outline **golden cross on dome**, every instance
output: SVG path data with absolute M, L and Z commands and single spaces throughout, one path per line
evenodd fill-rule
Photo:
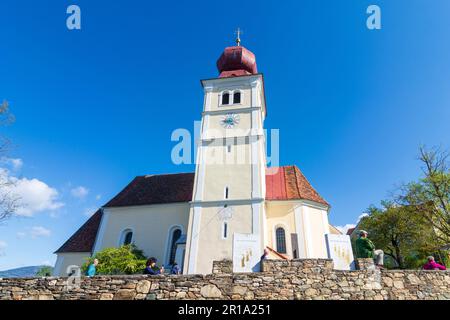
M 236 31 L 235 32 L 235 33 L 237 36 L 236 40 L 237 46 L 240 46 L 241 41 L 240 36 L 242 34 L 243 34 L 242 30 L 238 27 Z

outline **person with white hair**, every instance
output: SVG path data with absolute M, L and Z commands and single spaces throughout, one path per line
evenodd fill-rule
M 428 256 L 430 257 L 427 257 L 428 262 L 423 266 L 423 269 L 426 270 L 446 270 L 446 267 L 435 262 L 435 260 L 433 256 Z
M 263 252 L 263 254 L 260 259 L 261 261 L 263 260 L 267 260 L 269 257 L 269 251 L 266 247 Z
M 373 258 L 376 266 L 379 268 L 383 268 L 384 262 L 384 254 L 383 250 L 379 249 L 375 249 L 375 246 L 371 240 L 367 238 L 368 232 L 364 230 L 359 230 L 359 237 L 356 241 L 356 254 L 357 258 Z

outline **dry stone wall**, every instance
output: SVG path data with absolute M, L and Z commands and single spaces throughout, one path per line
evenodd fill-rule
M 75 282 L 73 288 L 67 287 L 68 278 L 0 279 L 0 300 L 66 300 L 83 299 L 106 300 L 150 300 L 173 299 L 183 300 L 222 299 L 228 300 L 279 299 L 289 300 L 296 299 L 330 299 L 334 300 L 363 299 L 374 300 L 403 299 L 450 299 L 450 271 L 384 271 L 375 270 L 337 271 L 333 269 L 332 260 L 309 260 L 267 260 L 262 262 L 262 273 L 229 273 L 229 262 L 215 264 L 215 273 L 208 275 L 148 276 L 144 275 L 126 276 L 98 276 L 91 278 L 82 277 L 78 286 Z

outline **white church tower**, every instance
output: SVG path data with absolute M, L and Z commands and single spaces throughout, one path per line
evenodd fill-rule
M 266 167 L 265 142 L 263 126 L 266 113 L 263 75 L 258 73 L 254 54 L 240 45 L 240 40 L 238 34 L 237 46 L 227 47 L 217 62 L 217 66 L 220 73 L 218 78 L 201 81 L 204 91 L 204 103 L 200 139 L 197 146 L 197 161 L 194 186 L 187 237 L 184 272 L 190 274 L 197 273 L 206 274 L 212 271 L 212 262 L 225 259 L 233 259 L 233 248 L 239 240 L 252 242 L 253 249 L 248 251 L 245 257 L 234 263 L 240 263 L 242 267 L 251 260 L 258 261 L 264 248 L 265 222 L 265 175 Z

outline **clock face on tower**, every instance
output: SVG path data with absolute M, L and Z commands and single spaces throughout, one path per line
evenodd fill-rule
M 229 114 L 225 114 L 227 115 L 223 116 L 220 122 L 223 127 L 227 129 L 228 129 L 232 128 L 238 124 L 239 124 L 240 119 L 239 115 L 238 115 L 231 113 Z

